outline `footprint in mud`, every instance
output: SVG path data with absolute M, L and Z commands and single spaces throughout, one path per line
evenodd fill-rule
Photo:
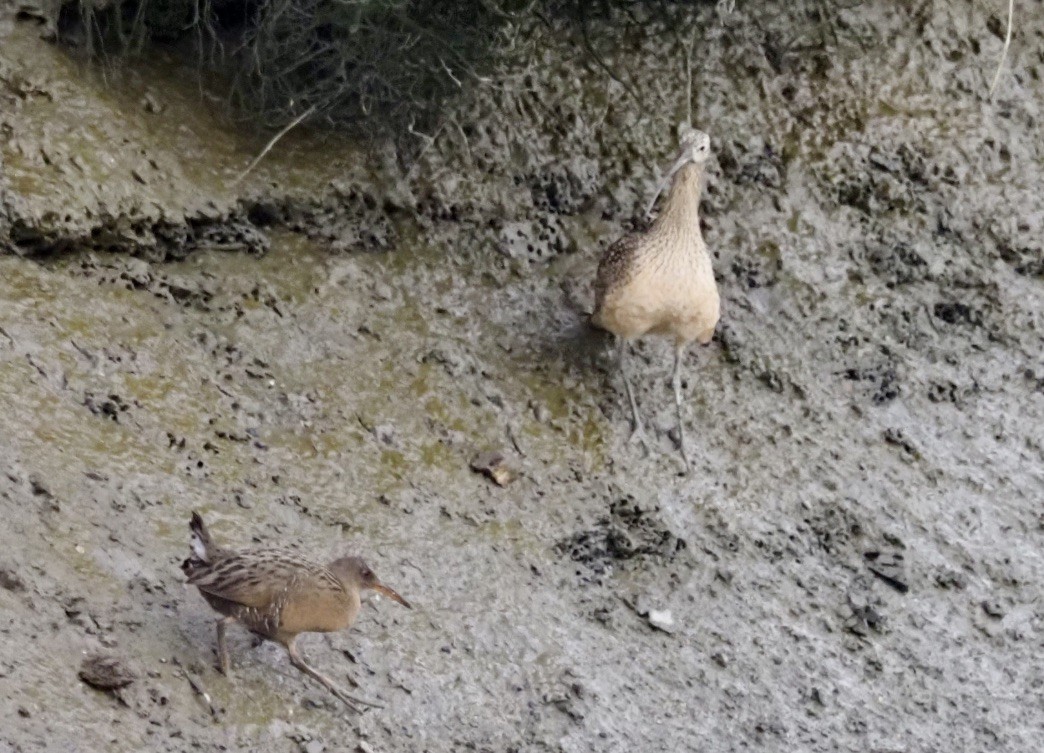
M 638 504 L 631 496 L 610 503 L 609 515 L 598 520 L 593 528 L 580 531 L 558 542 L 556 549 L 587 568 L 596 575 L 602 575 L 610 571 L 615 563 L 641 558 L 657 558 L 669 561 L 688 546 L 686 542 L 671 532 L 660 515 L 658 506 Z

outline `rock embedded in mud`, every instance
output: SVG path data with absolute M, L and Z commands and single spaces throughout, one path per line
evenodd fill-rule
M 938 572 L 935 576 L 935 585 L 940 588 L 946 590 L 964 590 L 967 586 L 967 579 L 964 574 L 952 569 L 947 568 Z
M 78 675 L 81 680 L 93 688 L 104 691 L 114 691 L 127 686 L 136 679 L 136 675 L 121 658 L 106 654 L 90 654 L 83 660 Z
M 913 443 L 907 438 L 902 430 L 895 428 L 889 428 L 884 431 L 883 436 L 884 442 L 900 449 L 904 458 L 911 460 L 919 460 L 921 457 L 921 453 Z
M 0 566 L 0 587 L 7 591 L 18 592 L 24 592 L 26 589 L 26 585 L 16 570 L 10 566 L 5 564 Z
M 882 603 L 874 594 L 871 584 L 860 576 L 853 584 L 847 595 L 847 604 L 842 608 L 843 626 L 845 631 L 860 637 L 866 637 L 872 632 L 883 632 L 885 625 L 885 617 L 878 608 Z
M 988 599 L 981 602 L 981 607 L 986 614 L 992 618 L 997 619 L 1002 619 L 1005 615 L 1006 611 L 1000 603 L 1000 602 L 994 599 Z

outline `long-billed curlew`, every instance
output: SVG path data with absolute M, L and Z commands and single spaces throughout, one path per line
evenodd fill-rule
M 675 347 L 673 378 L 680 450 L 686 470 L 690 469 L 683 428 L 680 369 L 685 347 L 694 340 L 704 345 L 711 340 L 720 314 L 720 301 L 709 254 L 700 230 L 699 209 L 702 179 L 710 153 L 710 139 L 706 133 L 690 129 L 682 136 L 680 153 L 661 185 L 672 182 L 660 215 L 647 231 L 623 236 L 609 247 L 600 262 L 595 283 L 596 300 L 591 322 L 617 336 L 619 349 L 619 366 L 633 418 L 633 437 L 641 437 L 643 429 L 633 391 L 626 368 L 626 357 L 630 341 L 648 334 L 663 335 L 673 339 Z
M 373 589 L 409 608 L 408 602 L 392 589 L 382 584 L 363 560 L 357 557 L 343 557 L 324 566 L 309 561 L 292 552 L 276 549 L 225 550 L 215 545 L 200 516 L 194 512 L 190 524 L 193 555 L 184 561 L 182 569 L 210 605 L 223 616 L 217 623 L 217 642 L 220 670 L 227 675 L 229 663 L 225 634 L 228 624 L 239 622 L 256 634 L 284 645 L 294 666 L 317 680 L 350 708 L 358 710 L 357 704 L 374 705 L 348 695 L 331 680 L 307 664 L 295 645 L 300 633 L 338 631 L 349 627 L 355 620 L 361 607 L 360 592 L 364 589 Z

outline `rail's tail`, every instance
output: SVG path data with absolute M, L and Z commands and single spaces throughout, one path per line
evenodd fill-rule
M 209 566 L 216 550 L 213 545 L 209 532 L 206 527 L 201 516 L 197 512 L 193 512 L 189 527 L 191 532 L 190 544 L 193 554 L 183 562 L 181 568 L 186 575 L 190 577 L 201 569 Z

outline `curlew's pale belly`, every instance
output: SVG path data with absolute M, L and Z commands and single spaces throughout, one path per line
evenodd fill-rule
M 598 312 L 597 324 L 621 337 L 629 339 L 649 334 L 665 335 L 680 345 L 695 340 L 701 343 L 710 342 L 720 315 L 720 299 L 709 262 L 698 270 L 680 270 L 672 266 L 646 268 L 641 270 L 625 283 L 607 293 Z

